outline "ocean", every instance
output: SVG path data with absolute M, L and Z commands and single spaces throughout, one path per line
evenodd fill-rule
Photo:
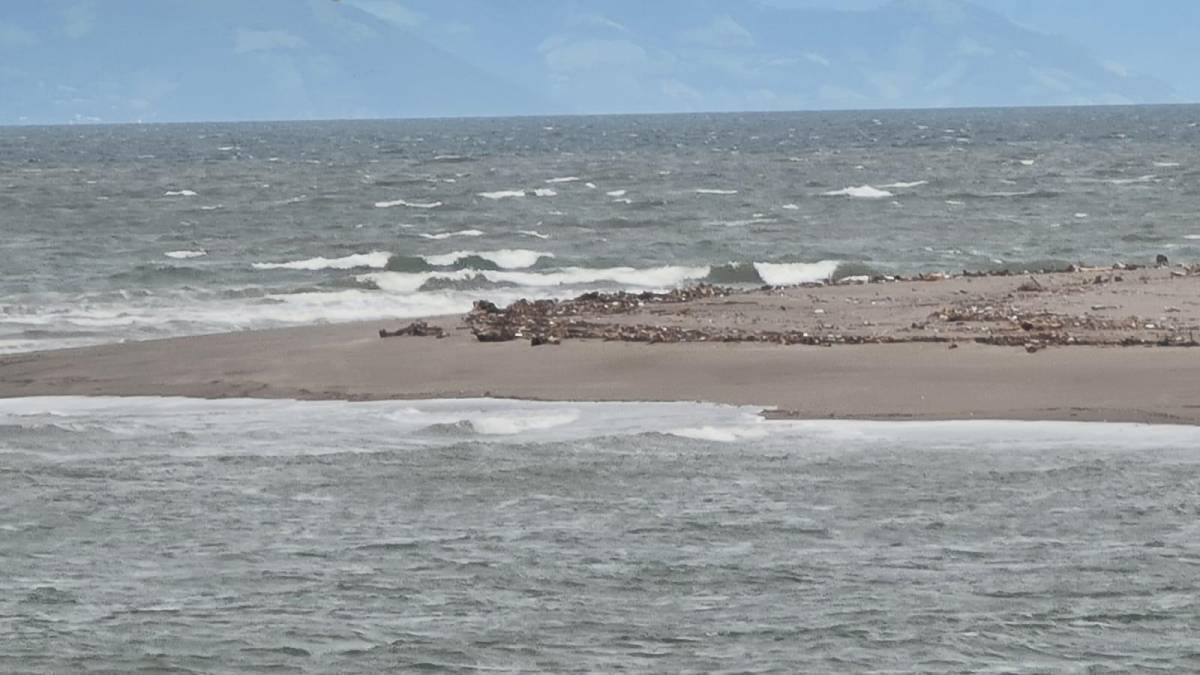
M 1197 492 L 1200 487 L 1200 430 L 1191 427 L 1007 422 L 937 423 L 767 422 L 748 409 L 698 404 L 529 403 L 493 400 L 374 403 L 71 398 L 0 400 L 0 672 L 812 672 L 1031 673 L 1188 672 L 1200 669 Z
M 0 672 L 872 672 L 1100 673 L 1198 670 L 1200 431 L 1192 427 L 1038 422 L 764 421 L 758 409 L 699 403 L 606 403 L 491 400 L 350 402 L 69 397 L 0 400 Z M 569 296 L 595 289 L 659 290 L 701 281 L 742 286 L 784 285 L 854 274 L 1151 262 L 1159 254 L 1194 263 L 1200 252 L 1200 166 L 1195 165 L 1200 107 L 1167 107 L 0 128 L 0 353 L 19 352 L 255 328 L 465 312 L 474 300 Z
M 550 118 L 467 120 L 0 128 L 0 353 L 328 321 L 374 320 L 464 312 L 480 297 L 502 303 L 522 297 L 561 297 L 598 289 L 660 289 L 700 281 L 736 285 L 781 285 L 873 271 L 890 274 L 1004 267 L 1018 270 L 1076 263 L 1152 262 L 1158 254 L 1191 261 L 1200 256 L 1200 224 L 1195 217 L 1200 175 L 1192 150 L 1200 139 L 1200 106 L 1159 107 Z

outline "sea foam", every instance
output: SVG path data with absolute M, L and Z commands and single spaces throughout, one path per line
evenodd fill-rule
M 553 253 L 521 249 L 503 249 L 491 251 L 457 251 L 445 254 L 421 256 L 428 264 L 436 266 L 447 266 L 452 265 L 463 259 L 474 257 L 490 261 L 505 269 L 519 269 L 531 267 L 536 264 L 542 258 L 551 258 L 555 257 Z
M 169 251 L 164 254 L 166 257 L 174 259 L 190 259 L 202 257 L 208 255 L 207 251 L 201 250 L 179 250 L 175 251 Z
M 260 270 L 300 270 L 313 271 L 329 269 L 343 270 L 366 267 L 371 268 L 385 268 L 392 256 L 390 252 L 374 251 L 366 254 L 356 254 L 334 259 L 319 257 L 280 263 L 254 263 L 253 268 Z
M 479 237 L 484 235 L 484 232 L 476 229 L 467 229 L 458 231 L 432 234 L 433 233 L 421 233 L 419 236 L 426 239 L 435 240 L 444 240 L 457 237 Z
M 753 266 L 758 275 L 764 283 L 773 286 L 783 286 L 830 281 L 840 265 L 839 261 L 827 260 L 814 263 L 774 263 L 756 262 Z
M 829 191 L 822 194 L 825 196 L 844 196 L 861 199 L 879 199 L 895 196 L 891 192 L 873 187 L 869 185 L 854 187 L 850 187 L 839 190 Z
M 410 202 L 402 199 L 391 201 L 382 201 L 374 203 L 374 207 L 382 209 L 400 206 L 421 209 L 434 209 L 443 206 L 443 203 L 439 201 L 431 202 Z

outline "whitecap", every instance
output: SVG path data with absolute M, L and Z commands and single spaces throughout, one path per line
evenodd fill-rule
M 787 203 L 789 204 L 784 204 L 781 208 L 785 210 L 798 210 L 801 208 L 797 204 L 791 203 Z
M 880 188 L 887 189 L 889 188 L 894 189 L 907 189 L 927 185 L 929 181 L 923 180 L 917 180 L 919 181 L 905 182 L 897 182 L 879 186 Z
M 627 194 L 627 190 L 622 189 L 616 190 L 606 192 L 606 195 L 610 197 L 623 197 Z
M 541 233 L 537 231 L 533 230 L 518 230 L 518 233 L 523 235 L 545 240 L 550 238 L 550 235 Z
M 706 195 L 734 195 L 738 194 L 738 190 L 722 189 L 701 188 L 695 190 L 695 194 Z
M 524 190 L 500 190 L 502 191 L 485 192 L 477 194 L 480 197 L 493 200 L 497 200 L 511 198 L 521 198 L 526 196 Z
M 826 282 L 830 280 L 840 265 L 840 261 L 826 260 L 814 263 L 773 263 L 757 262 L 753 265 L 760 278 L 767 284 L 773 286 L 784 286 L 808 283 Z
M 577 182 L 581 180 L 581 178 L 574 176 L 569 176 L 563 177 L 552 178 L 545 181 L 546 183 L 551 184 L 563 184 L 568 183 Z
M 613 203 L 619 203 L 629 205 L 633 203 L 633 200 L 629 198 L 619 198 L 613 200 L 612 199 Z
M 165 197 L 193 197 L 198 196 L 198 193 L 194 191 L 186 189 L 175 191 L 166 191 L 164 194 Z
M 1178 162 L 1154 162 L 1153 165 L 1159 168 L 1176 168 L 1182 165 Z
M 445 254 L 421 256 L 428 264 L 436 266 L 448 266 L 466 258 L 475 257 L 490 261 L 505 269 L 519 269 L 531 267 L 537 263 L 541 258 L 551 258 L 555 257 L 553 253 L 521 249 L 502 249 L 491 251 L 457 251 Z
M 663 266 L 651 268 L 634 268 L 630 267 L 596 268 L 569 267 L 549 272 L 516 272 L 482 271 L 481 275 L 493 282 L 513 283 L 521 286 L 540 287 L 593 284 L 607 282 L 631 287 L 652 288 L 672 287 L 689 280 L 704 279 L 712 269 L 707 266 Z
M 552 197 L 558 194 L 555 190 L 546 188 L 539 188 L 531 190 L 505 190 L 479 193 L 478 196 L 488 199 L 497 200 L 515 198 L 523 198 L 527 196 L 546 197 Z
M 677 429 L 666 432 L 670 435 L 695 440 L 729 443 L 745 440 L 753 440 L 766 438 L 769 434 L 768 430 L 760 426 L 733 426 L 729 427 L 707 426 Z
M 825 196 L 845 196 L 853 198 L 866 199 L 877 199 L 890 197 L 894 196 L 893 193 L 873 187 L 869 185 L 845 188 L 841 190 L 829 191 L 822 194 Z
M 166 257 L 174 259 L 189 259 L 202 257 L 207 255 L 207 251 L 201 250 L 179 250 L 175 251 L 169 251 L 164 254 Z
M 442 201 L 428 202 L 410 202 L 402 199 L 391 201 L 382 201 L 374 203 L 374 207 L 382 209 L 400 206 L 421 209 L 433 209 L 443 206 Z
M 435 240 L 443 240 L 456 237 L 477 237 L 482 236 L 486 233 L 476 229 L 467 229 L 458 231 L 434 234 L 428 233 L 421 233 L 419 236 L 426 239 Z
M 571 424 L 577 421 L 580 416 L 579 411 L 567 411 L 557 414 L 535 415 L 489 416 L 469 418 L 472 428 L 478 433 L 486 435 L 515 435 L 533 431 L 543 431 Z
M 597 189 L 598 186 L 594 183 L 590 182 L 586 182 L 584 186 L 590 189 Z
M 375 251 L 365 254 L 356 254 L 334 259 L 318 257 L 302 260 L 279 263 L 254 263 L 253 268 L 260 270 L 299 270 L 314 271 L 328 269 L 335 269 L 342 270 L 365 267 L 372 268 L 385 268 L 392 255 L 391 253 L 380 251 Z
M 1023 159 L 1019 162 L 1024 166 L 1032 166 L 1036 164 L 1036 160 L 1032 159 Z
M 1135 178 L 1121 179 L 1112 179 L 1105 181 L 1113 185 L 1124 185 L 1150 183 L 1156 180 L 1158 176 L 1151 174 L 1147 175 L 1143 175 Z

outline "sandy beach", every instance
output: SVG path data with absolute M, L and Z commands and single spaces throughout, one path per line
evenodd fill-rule
M 142 395 L 370 400 L 485 396 L 545 400 L 702 401 L 771 407 L 775 415 L 801 418 L 1070 420 L 1200 424 L 1200 353 L 1192 336 L 1200 322 L 1200 275 L 1187 268 L 1125 270 L 1108 268 L 1035 275 L 934 278 L 714 293 L 680 302 L 669 296 L 594 297 L 582 303 L 544 303 L 542 315 L 487 319 L 509 322 L 506 342 L 480 342 L 479 314 L 426 319 L 446 336 L 379 338 L 379 329 L 401 330 L 409 321 L 355 323 L 212 335 L 7 356 L 0 360 L 0 396 L 91 395 Z M 531 348 L 530 328 L 550 326 L 550 344 Z

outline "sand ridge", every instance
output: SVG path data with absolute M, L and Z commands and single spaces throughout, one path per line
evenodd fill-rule
M 365 400 L 488 396 L 556 400 L 697 400 L 775 408 L 777 417 L 870 419 L 1050 419 L 1200 424 L 1200 351 L 1184 347 L 1200 323 L 1200 274 L 1174 269 L 1084 271 L 1009 277 L 993 276 L 760 290 L 690 298 L 683 302 L 648 302 L 619 311 L 580 312 L 573 320 L 609 326 L 675 326 L 714 335 L 727 331 L 870 337 L 854 345 L 834 340 L 787 345 L 767 340 L 694 340 L 652 344 L 618 339 L 573 339 L 531 348 L 529 336 L 502 342 L 479 342 L 463 316 L 426 318 L 427 335 L 380 339 L 379 330 L 401 330 L 407 321 L 368 322 L 201 336 L 0 357 L 0 396 L 83 395 L 153 395 Z M 987 314 L 970 320 L 959 320 L 953 311 Z M 1049 317 L 1046 324 L 1028 324 L 1029 316 Z

